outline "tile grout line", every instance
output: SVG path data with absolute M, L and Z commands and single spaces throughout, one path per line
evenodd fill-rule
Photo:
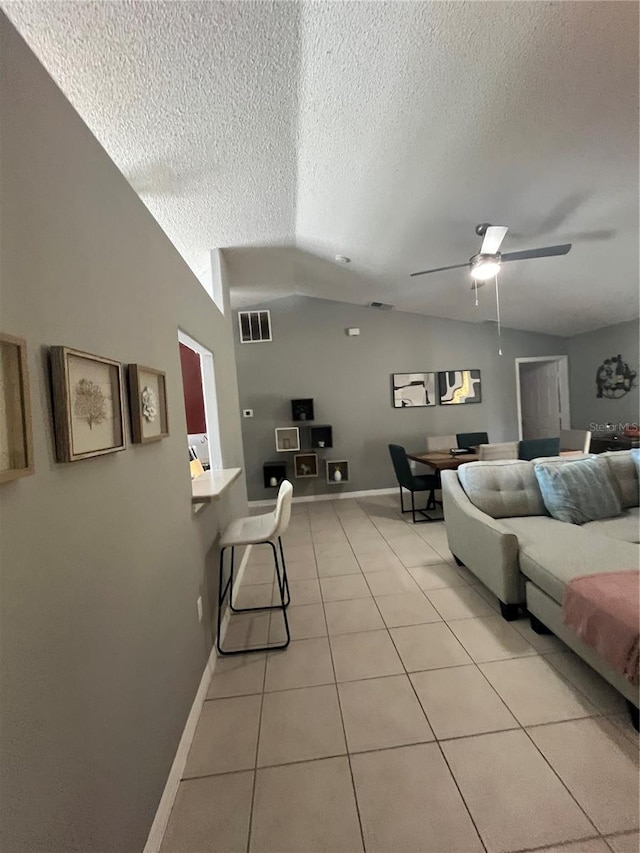
M 541 756 L 554 775 L 558 780 L 590 824 L 598 836 L 602 837 L 594 822 L 584 808 L 583 808 L 562 778 L 535 742 L 525 727 L 523 725 L 523 730 L 525 735 L 533 746 Z M 562 722 L 573 722 L 571 721 L 559 721 Z
M 518 723 L 520 728 L 533 746 L 542 757 L 546 764 L 547 764 L 561 784 L 569 794 L 572 799 L 576 804 L 580 810 L 585 816 L 591 827 L 592 825 L 599 838 L 601 837 L 599 832 L 597 828 L 589 816 L 579 803 L 562 779 L 552 766 L 545 756 L 537 746 L 529 734 L 524 727 L 507 706 L 507 708 L 511 714 Z M 461 790 L 458 784 L 458 782 L 451 768 L 438 739 L 436 737 L 436 742 L 446 764 L 457 788 L 464 803 L 470 818 L 479 837 L 481 842 L 486 850 L 486 846 L 478 829 L 468 806 Z M 468 654 L 467 650 L 455 635 L 446 621 L 445 622 L 452 634 Z M 472 659 L 473 663 L 485 678 L 484 674 L 477 663 Z M 408 678 L 413 688 L 415 694 L 415 688 L 411 679 L 408 672 L 406 672 Z M 401 657 L 399 651 L 396 646 L 396 650 L 404 668 L 404 662 Z M 433 732 L 433 728 L 428 720 L 428 716 L 423 707 L 423 711 L 428 722 Z M 535 657 L 535 655 L 528 655 L 525 657 Z M 394 642 L 393 638 L 390 633 L 391 641 Z M 419 698 L 416 692 L 416 697 L 419 703 Z M 435 609 L 435 604 L 431 603 Z M 506 704 L 503 699 L 503 704 L 507 705 Z M 538 654 L 539 658 L 542 656 Z M 518 730 L 516 729 L 510 729 L 513 730 Z M 422 704 L 420 703 L 420 704 L 422 708 Z M 490 686 L 493 688 L 493 685 Z M 435 731 L 434 736 L 435 738 Z M 395 648 L 395 642 L 394 645 Z
M 325 618 L 325 624 L 327 628 L 327 639 L 334 676 L 336 693 L 345 747 L 353 793 L 362 846 L 362 850 L 366 852 L 366 848 L 364 835 L 364 831 L 353 770 L 349 749 L 342 705 L 338 684 L 332 645 L 330 640 L 326 615 L 325 601 L 322 598 L 322 605 Z M 344 529 L 339 519 L 340 526 Z
M 249 814 L 249 823 L 247 837 L 246 853 L 250 853 L 251 838 L 252 834 L 258 771 L 257 765 L 261 731 L 262 717 L 264 702 L 269 654 L 268 650 L 265 654 L 262 691 L 261 695 L 259 712 L 253 773 L 253 782 Z M 267 644 L 268 646 L 271 630 L 271 623 L 272 611 L 268 611 L 269 616 L 267 630 Z
M 605 842 L 605 846 L 609 847 L 604 836 L 598 835 L 590 836 L 572 841 L 561 842 L 558 849 L 562 850 L 566 846 L 572 845 L 577 843 L 586 842 L 597 840 L 601 840 Z M 546 846 L 541 846 L 525 848 L 519 848 L 508 853 L 544 853 L 550 848 Z
M 482 847 L 486 852 L 487 848 L 476 824 L 476 822 L 463 795 L 457 780 L 450 767 L 435 731 L 430 721 L 427 713 L 417 693 L 415 686 L 413 682 L 392 636 L 389 629 L 386 629 L 389 637 L 404 670 L 404 673 L 410 685 L 416 700 L 434 737 L 435 742 L 452 779 L 455 785 Z
M 428 725 L 441 756 L 455 785 L 465 809 L 473 826 L 479 841 L 486 852 L 487 848 L 476 824 L 475 820 L 463 795 L 457 780 L 451 769 L 425 709 L 418 695 L 412 680 L 388 627 L 387 628 L 387 633 L 403 668 L 405 676 L 409 683 L 419 707 L 421 710 Z

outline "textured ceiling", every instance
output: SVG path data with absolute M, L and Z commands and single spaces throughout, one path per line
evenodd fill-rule
M 569 256 L 510 264 L 501 271 L 501 314 L 506 326 L 562 334 L 576 333 L 638 317 L 638 6 L 632 2 L 563 2 L 91 2 L 3 3 L 3 7 L 194 270 L 204 277 L 210 247 L 226 247 L 235 305 L 246 305 L 296 292 L 362 304 L 379 299 L 400 309 L 473 321 L 496 316 L 490 287 L 485 287 L 476 310 L 465 270 L 409 279 L 412 270 L 463 262 L 478 250 L 474 226 L 484 221 L 511 226 L 503 247 L 510 250 L 574 241 Z M 333 262 L 336 253 L 353 258 L 348 268 Z

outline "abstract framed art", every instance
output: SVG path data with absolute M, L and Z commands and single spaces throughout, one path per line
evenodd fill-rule
M 393 407 L 398 408 L 436 406 L 435 373 L 400 373 L 392 375 L 393 401 Z
M 119 451 L 125 449 L 122 365 L 116 361 L 63 346 L 55 346 L 50 349 L 54 416 L 57 458 L 59 462 L 70 462 Z
M 32 435 L 26 343 L 24 339 L 5 334 L 0 334 L 0 483 L 8 482 L 34 473 Z
M 128 364 L 129 399 L 130 403 L 132 438 L 133 443 L 148 443 L 160 440 L 169 434 L 168 421 L 165 373 L 155 369 L 136 364 Z
M 438 373 L 438 381 L 439 401 L 441 405 L 454 405 L 470 403 L 478 403 L 482 402 L 480 370 L 456 370 L 454 371 L 444 371 Z

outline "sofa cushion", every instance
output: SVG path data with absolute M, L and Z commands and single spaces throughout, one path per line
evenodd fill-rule
M 605 459 L 609 467 L 614 487 L 620 499 L 623 508 L 638 507 L 640 503 L 639 468 L 640 464 L 640 450 L 628 450 L 602 453 L 599 458 Z
M 554 519 L 575 524 L 580 524 L 597 519 L 608 518 L 619 515 L 621 511 L 620 499 L 614 489 L 607 461 L 594 457 L 586 459 L 575 460 L 569 459 L 562 465 L 545 462 L 536 462 L 534 469 L 546 508 Z
M 496 460 L 466 463 L 458 468 L 459 480 L 470 501 L 479 509 L 493 518 L 504 518 L 547 514 L 531 462 L 512 460 Z
M 521 572 L 557 602 L 562 603 L 565 585 L 575 577 L 592 574 L 637 568 L 640 552 L 638 545 L 594 533 L 583 527 L 579 527 L 545 517 L 504 519 L 501 524 L 516 534 L 519 542 L 519 563 Z
M 531 461 L 535 464 L 544 462 L 559 465 L 575 461 L 581 459 L 596 458 L 595 454 L 575 452 L 570 454 L 557 456 L 547 456 L 537 457 Z
M 479 445 L 478 450 L 478 456 L 480 461 L 511 460 L 517 460 L 518 456 L 518 442 L 501 442 L 503 443 L 483 444 Z
M 618 517 L 592 521 L 583 525 L 583 529 L 619 540 L 635 543 L 640 543 L 640 508 L 633 507 L 626 510 Z

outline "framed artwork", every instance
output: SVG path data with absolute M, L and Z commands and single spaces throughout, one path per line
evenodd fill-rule
M 439 401 L 441 405 L 454 405 L 470 403 L 480 403 L 482 399 L 481 394 L 481 379 L 479 370 L 458 370 L 438 372 Z
M 317 454 L 311 453 L 306 453 L 302 454 L 294 455 L 294 472 L 296 478 L 312 478 L 318 476 L 318 458 Z
M 637 371 L 632 370 L 628 364 L 622 360 L 622 354 L 604 359 L 603 363 L 596 369 L 596 398 L 603 397 L 613 399 L 620 398 L 630 391 L 636 384 Z
M 52 386 L 57 458 L 59 462 L 70 462 L 118 451 L 125 449 L 124 413 L 123 408 L 123 376 L 122 365 L 116 361 L 63 346 L 51 347 Z
M 160 440 L 169 435 L 166 390 L 166 380 L 165 373 L 154 369 L 137 364 L 128 364 L 129 398 L 130 402 L 132 437 L 133 443 L 148 443 Z
M 407 373 L 393 374 L 392 380 L 393 390 L 393 404 L 394 408 L 436 406 L 435 383 L 435 372 L 429 373 Z
M 5 334 L 0 334 L 0 484 L 34 474 L 31 416 L 26 343 L 24 339 Z
M 292 412 L 292 419 L 295 421 L 313 421 L 314 417 L 314 401 L 310 398 L 305 399 L 299 399 L 291 400 Z

